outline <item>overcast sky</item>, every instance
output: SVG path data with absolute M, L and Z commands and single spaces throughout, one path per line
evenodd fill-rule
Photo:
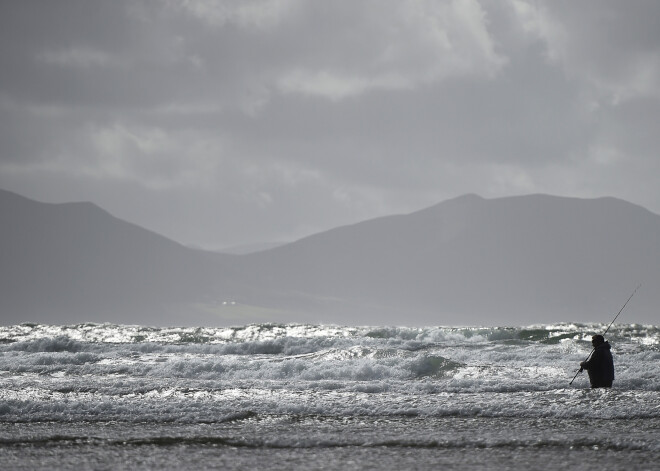
M 616 196 L 660 212 L 660 2 L 652 0 L 547 1 L 301 0 L 183 1 L 23 0 L 0 2 L 0 187 L 44 202 L 92 201 L 116 215 L 186 244 L 214 248 L 268 241 L 287 241 L 341 225 L 388 214 L 414 211 L 468 192 L 490 197 L 537 193 L 583 197 Z

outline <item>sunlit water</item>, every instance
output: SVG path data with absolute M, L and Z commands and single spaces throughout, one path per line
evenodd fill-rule
M 0 453 L 3 469 L 206 469 L 428 469 L 446 466 L 455 469 L 522 469 L 576 467 L 583 469 L 655 469 L 660 458 L 660 328 L 652 326 L 614 325 L 607 334 L 615 356 L 616 379 L 612 390 L 590 390 L 584 373 L 569 386 L 578 365 L 591 352 L 590 336 L 606 329 L 605 325 L 566 324 L 510 328 L 460 328 L 346 327 L 307 325 L 255 325 L 233 328 L 166 328 L 87 324 L 74 326 L 27 325 L 0 327 Z

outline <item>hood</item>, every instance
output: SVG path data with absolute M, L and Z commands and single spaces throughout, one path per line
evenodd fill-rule
M 605 341 L 605 342 L 597 347 L 595 348 L 599 350 L 601 349 L 610 350 L 611 348 L 611 347 L 608 341 Z

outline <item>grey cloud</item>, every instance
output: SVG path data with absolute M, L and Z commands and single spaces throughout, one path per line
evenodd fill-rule
M 491 197 L 539 191 L 570 196 L 618 196 L 660 211 L 660 194 L 652 177 L 657 172 L 658 70 L 658 7 L 655 3 L 547 2 L 408 1 L 310 2 L 284 0 L 239 2 L 209 1 L 173 2 L 4 2 L 0 8 L 0 187 L 46 200 L 91 200 L 117 214 L 184 242 L 213 246 L 288 239 L 373 216 L 411 211 L 469 191 Z
M 549 58 L 560 65 L 570 75 L 587 81 L 594 86 L 609 94 L 609 98 L 616 100 L 648 95 L 658 98 L 656 85 L 660 77 L 660 65 L 657 60 L 660 49 L 660 30 L 658 22 L 658 6 L 655 2 L 641 1 L 629 2 L 625 7 L 615 0 L 609 0 L 605 2 L 593 1 L 576 3 L 567 1 L 526 4 L 526 8 L 519 8 L 523 21 L 546 42 Z M 526 2 L 513 2 L 522 5 Z

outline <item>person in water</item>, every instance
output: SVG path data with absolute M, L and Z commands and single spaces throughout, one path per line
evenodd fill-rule
M 581 371 L 585 368 L 588 372 L 590 382 L 592 388 L 598 388 L 603 387 L 607 388 L 611 387 L 614 379 L 614 367 L 610 344 L 606 341 L 602 335 L 594 335 L 592 338 L 592 343 L 594 350 L 592 354 L 588 360 L 580 363 Z

